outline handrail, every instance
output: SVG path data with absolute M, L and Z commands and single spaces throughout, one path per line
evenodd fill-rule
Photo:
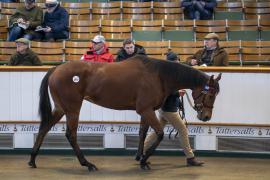
M 205 72 L 221 72 L 244 73 L 270 73 L 270 67 L 255 67 L 257 66 L 251 67 L 247 67 L 231 66 L 223 67 L 217 66 L 205 67 L 201 67 L 197 66 L 199 67 L 194 67 L 201 70 Z M 55 66 L 0 66 L 0 72 L 41 72 L 46 71 Z

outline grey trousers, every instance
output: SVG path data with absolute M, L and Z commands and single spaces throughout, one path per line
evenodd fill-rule
M 179 114 L 179 112 L 168 112 L 162 111 L 161 109 L 157 112 L 159 112 L 158 118 L 161 124 L 162 128 L 164 128 L 167 123 L 170 123 L 178 132 L 180 136 L 180 139 L 181 145 L 185 154 L 187 158 L 191 158 L 195 156 L 194 155 L 192 149 L 191 149 L 188 137 L 188 131 L 184 123 Z M 151 146 L 156 139 L 157 137 L 155 132 L 154 131 L 150 133 L 149 133 L 146 138 L 144 144 L 144 152 Z

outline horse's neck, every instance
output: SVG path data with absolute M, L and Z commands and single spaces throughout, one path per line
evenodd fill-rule
M 170 86 L 170 88 L 174 90 L 185 89 L 190 89 L 192 90 L 198 87 L 202 87 L 203 86 L 207 83 L 208 79 L 208 76 L 200 72 L 196 71 L 191 71 L 191 73 L 188 72 L 184 73 L 180 73 L 175 77 L 177 78 L 172 78 L 171 81 L 173 81 Z

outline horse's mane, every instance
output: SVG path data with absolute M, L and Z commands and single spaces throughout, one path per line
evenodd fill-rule
M 184 64 L 167 61 L 157 59 L 144 56 L 136 56 L 137 58 L 141 60 L 146 67 L 151 71 L 154 71 L 159 73 L 160 77 L 164 81 L 169 81 L 173 79 L 193 89 L 194 87 L 201 86 L 205 85 L 209 79 L 209 76 L 203 72 L 199 70 Z

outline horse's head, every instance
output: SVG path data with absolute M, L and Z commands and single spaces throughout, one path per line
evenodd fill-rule
M 207 84 L 202 87 L 195 88 L 192 92 L 192 94 L 194 101 L 194 108 L 197 112 L 197 118 L 203 121 L 208 121 L 211 119 L 212 115 L 213 106 L 215 101 L 215 99 L 219 91 L 219 84 L 218 82 L 221 78 L 221 72 L 215 79 L 213 75 L 212 75 L 207 83 Z

